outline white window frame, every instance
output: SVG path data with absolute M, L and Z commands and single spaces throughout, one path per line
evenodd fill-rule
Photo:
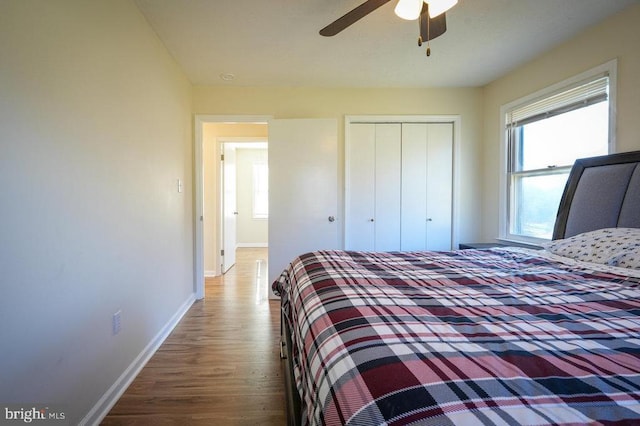
M 510 204 L 509 165 L 510 160 L 508 131 L 506 130 L 507 114 L 511 111 L 523 105 L 561 93 L 582 81 L 596 78 L 603 75 L 609 75 L 609 130 L 608 153 L 615 152 L 616 107 L 617 61 L 615 59 L 531 94 L 501 106 L 500 111 L 501 162 L 499 210 L 499 231 L 498 240 L 538 246 L 548 240 L 543 239 L 510 234 Z

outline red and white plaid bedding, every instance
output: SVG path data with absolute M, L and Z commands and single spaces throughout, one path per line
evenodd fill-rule
M 315 425 L 439 425 L 640 424 L 640 279 L 554 262 L 533 254 L 494 250 L 465 250 L 453 252 L 383 253 L 320 251 L 302 255 L 287 268 L 273 285 L 291 325 L 296 381 L 303 405 L 304 423 Z

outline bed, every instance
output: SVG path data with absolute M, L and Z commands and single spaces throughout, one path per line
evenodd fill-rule
M 281 296 L 283 352 L 289 425 L 334 425 L 613 424 L 640 424 L 640 179 L 640 151 L 579 160 L 573 166 L 559 208 L 552 240 L 544 250 L 505 248 L 443 252 L 390 252 L 315 251 L 296 257 L 273 284 L 274 291 Z

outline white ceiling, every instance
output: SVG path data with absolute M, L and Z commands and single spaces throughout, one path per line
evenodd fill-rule
M 431 42 L 431 57 L 426 57 L 424 47 L 417 47 L 418 25 L 416 21 L 404 21 L 394 15 L 395 0 L 390 2 L 334 37 L 323 37 L 318 34 L 319 30 L 365 0 L 135 0 L 141 11 L 193 83 L 197 85 L 350 87 L 463 87 L 484 85 L 611 15 L 640 0 L 462 0 L 447 13 L 447 33 Z M 226 73 L 235 74 L 234 81 L 224 81 L 219 76 Z

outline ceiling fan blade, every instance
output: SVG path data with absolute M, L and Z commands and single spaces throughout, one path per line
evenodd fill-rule
M 420 34 L 422 41 L 432 40 L 446 32 L 446 18 L 445 13 L 443 13 L 434 18 L 430 18 L 428 12 L 428 4 L 424 3 L 419 19 L 420 29 Z
M 327 36 L 334 36 L 346 28 L 364 17 L 378 8 L 389 2 L 391 0 L 368 0 L 335 21 L 320 30 L 320 35 Z

